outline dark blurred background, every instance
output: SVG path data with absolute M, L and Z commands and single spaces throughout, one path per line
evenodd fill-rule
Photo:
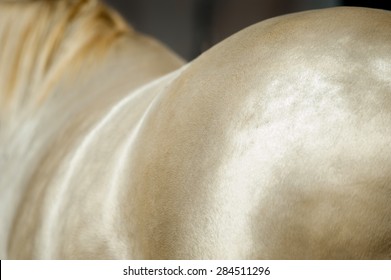
M 343 5 L 348 6 L 359 6 L 386 9 L 390 9 L 390 0 L 292 0 L 106 0 L 105 2 L 117 10 L 139 31 L 150 35 L 163 42 L 185 59 L 190 60 L 220 41 L 238 31 L 252 24 L 268 18 L 288 13 Z

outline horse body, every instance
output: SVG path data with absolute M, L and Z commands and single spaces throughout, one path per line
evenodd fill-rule
M 145 64 L 139 61 L 133 68 L 126 68 L 134 57 L 127 51 L 107 55 L 107 62 L 117 61 L 89 70 L 90 82 L 60 84 L 63 95 L 58 94 L 41 104 L 33 119 L 38 118 L 32 139 L 40 144 L 24 164 L 7 159 L 6 180 L 2 181 L 2 258 L 121 258 L 121 259 L 320 259 L 320 258 L 391 258 L 390 124 L 391 58 L 388 50 L 391 43 L 391 14 L 370 9 L 338 8 L 282 16 L 251 26 L 214 47 L 195 60 L 182 67 L 180 61 L 164 50 L 159 54 L 167 56 L 160 78 L 157 74 L 147 74 L 146 80 L 139 83 L 131 77 Z M 130 72 L 115 75 L 107 81 L 102 77 L 127 57 L 124 68 Z M 65 104 L 70 105 L 61 109 L 67 94 L 82 92 L 90 95 L 81 104 L 71 98 Z M 54 117 L 60 109 L 64 115 L 58 121 Z M 157 62 L 149 60 L 147 64 L 154 70 Z M 22 179 L 13 181 L 12 178 L 20 171 Z M 24 133 L 17 134 L 18 140 L 25 141 Z M 134 45 L 131 39 L 123 44 Z M 114 96 L 106 93 L 115 91 Z

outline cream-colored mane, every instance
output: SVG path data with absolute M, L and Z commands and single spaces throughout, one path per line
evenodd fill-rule
M 355 8 L 339 8 L 311 11 L 274 18 L 252 26 L 232 36 L 187 64 L 159 43 L 136 33 L 115 13 L 96 1 L 0 1 L 0 258 L 73 259 L 391 259 L 391 13 L 384 11 Z
M 0 28 L 0 58 L 2 62 L 0 66 L 0 93 L 1 119 L 18 114 L 27 107 L 36 107 L 56 91 L 56 87 L 65 80 L 69 83 L 75 83 L 80 79 L 79 75 L 103 64 L 111 51 L 122 52 L 121 48 L 128 48 L 120 45 L 123 41 L 130 38 L 136 40 L 137 34 L 119 17 L 117 13 L 97 1 L 64 0 L 54 1 L 49 0 L 27 1 L 0 1 L 1 6 L 0 13 L 1 23 Z
M 123 37 L 130 36 L 133 32 L 116 13 L 108 9 L 96 1 L 46 1 L 2 1 L 0 12 L 1 23 L 0 28 L 1 52 L 0 81 L 0 99 L 2 118 L 19 113 L 27 107 L 36 107 L 52 94 L 56 85 L 65 77 L 72 83 L 75 73 L 80 73 L 92 67 L 98 67 L 98 58 L 104 57 L 112 46 Z

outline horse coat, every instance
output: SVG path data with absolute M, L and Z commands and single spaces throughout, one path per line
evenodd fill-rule
M 252 26 L 232 36 L 187 64 L 159 43 L 132 30 L 114 12 L 95 1 L 64 1 L 0 2 L 1 53 L 0 80 L 1 115 L 0 258 L 73 259 L 374 259 L 391 258 L 391 13 L 384 11 L 360 8 L 336 8 L 305 12 L 274 18 Z

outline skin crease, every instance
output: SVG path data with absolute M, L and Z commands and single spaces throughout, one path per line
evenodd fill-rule
M 391 96 L 391 59 L 389 52 L 391 41 L 391 16 L 390 12 L 360 8 L 334 8 L 287 15 L 262 22 L 237 33 L 186 65 L 162 46 L 127 32 L 118 38 L 105 44 L 97 57 L 93 52 L 97 44 L 87 45 L 92 51 L 78 57 L 79 67 L 58 75 L 53 88 L 40 99 L 32 91 L 19 106 L 14 106 L 8 115 L 2 116 L 1 147 L 12 147 L 0 155 L 5 176 L 0 179 L 1 233 L 0 238 L 1 258 L 44 259 L 375 259 L 391 259 Z M 9 94 L 9 104 L 19 104 L 18 94 Z M 85 62 L 92 58 L 100 58 L 92 65 Z M 122 28 L 115 24 L 107 30 Z M 60 40 L 74 40 L 71 35 Z M 29 8 L 19 7 L 28 13 Z

